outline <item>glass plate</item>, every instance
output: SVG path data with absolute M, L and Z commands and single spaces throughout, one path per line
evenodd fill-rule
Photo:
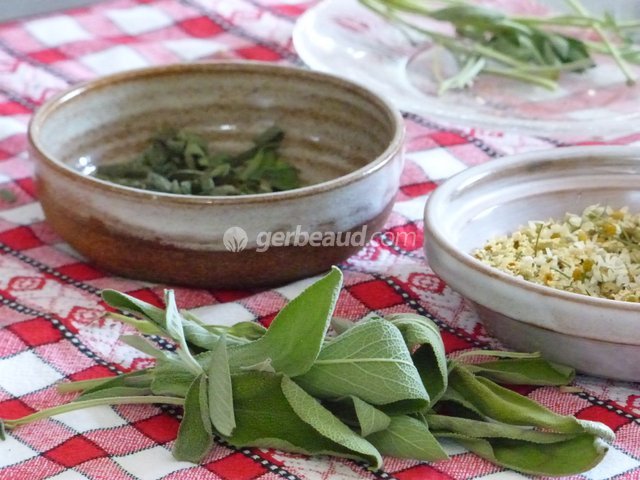
M 555 91 L 489 75 L 481 75 L 470 89 L 437 95 L 434 65 L 447 65 L 446 53 L 436 46 L 423 45 L 419 47 L 404 34 L 355 0 L 325 0 L 306 12 L 297 22 L 293 34 L 294 45 L 299 55 L 311 68 L 336 74 L 361 83 L 389 99 L 401 110 L 473 127 L 515 131 L 535 135 L 559 137 L 587 137 L 594 138 L 640 130 L 640 85 L 628 87 L 622 74 L 610 58 L 605 56 L 596 58 L 597 66 L 584 73 L 565 73 Z M 640 68 L 632 64 L 632 69 L 640 76 Z M 436 56 L 440 57 L 439 62 L 433 62 Z

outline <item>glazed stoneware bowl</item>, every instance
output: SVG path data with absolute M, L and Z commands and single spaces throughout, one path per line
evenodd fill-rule
M 51 99 L 33 117 L 29 130 L 30 148 L 35 161 L 38 192 L 48 222 L 63 239 L 97 265 L 119 275 L 152 281 L 206 287 L 249 287 L 279 284 L 322 272 L 357 251 L 369 237 L 383 226 L 397 193 L 402 166 L 403 122 L 398 112 L 378 96 L 354 84 L 328 75 L 274 65 L 251 63 L 177 64 L 123 73 L 82 84 Z M 167 125 L 194 131 L 221 150 L 236 151 L 251 145 L 250 140 L 273 124 L 285 130 L 285 138 L 280 149 L 282 157 L 299 169 L 303 187 L 285 192 L 226 197 L 165 194 L 124 187 L 90 176 L 96 165 L 126 161 L 143 151 L 150 137 Z M 315 242 L 304 242 L 304 234 L 316 233 Z M 347 232 L 353 233 L 349 242 L 345 242 Z
M 473 303 L 488 332 L 502 341 L 508 347 L 524 351 L 540 351 L 547 359 L 572 366 L 584 373 L 624 380 L 640 381 L 640 304 L 591 297 L 562 291 L 528 282 L 497 270 L 476 260 L 470 253 L 495 236 L 510 233 L 529 221 L 563 217 L 566 212 L 580 213 L 589 205 L 598 204 L 616 207 L 628 206 L 631 212 L 640 212 L 640 149 L 629 147 L 576 147 L 539 152 L 502 159 L 468 169 L 446 181 L 431 195 L 425 210 L 425 248 L 429 263 L 435 272 L 453 288 Z

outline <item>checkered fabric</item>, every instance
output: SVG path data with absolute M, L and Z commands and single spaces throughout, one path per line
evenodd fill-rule
M 57 393 L 55 382 L 113 375 L 149 365 L 149 361 L 117 340 L 128 328 L 102 317 L 105 307 L 98 294 L 102 288 L 119 289 L 158 305 L 163 286 L 115 277 L 92 266 L 60 240 L 45 221 L 32 181 L 33 166 L 26 154 L 25 128 L 31 112 L 54 92 L 80 81 L 121 70 L 163 63 L 243 58 L 302 65 L 292 47 L 290 36 L 295 20 L 312 2 L 275 0 L 111 0 L 89 7 L 0 25 L 0 189 L 10 190 L 16 198 L 0 198 L 0 417 L 15 418 L 43 408 L 69 401 L 73 396 Z M 0 445 L 0 480 L 237 479 L 398 479 L 496 479 L 524 477 L 490 464 L 452 443 L 446 447 L 452 459 L 434 464 L 388 458 L 383 471 L 370 472 L 362 464 L 334 458 L 293 455 L 274 450 L 236 449 L 220 441 L 200 466 L 176 461 L 169 454 L 179 423 L 179 410 L 146 406 L 121 406 L 71 413 L 16 429 Z M 406 114 L 408 159 L 397 203 L 385 229 L 394 235 L 372 242 L 342 265 L 346 281 L 337 308 L 337 315 L 357 320 L 373 313 L 418 312 L 440 325 L 448 353 L 485 346 L 500 347 L 483 329 L 470 307 L 430 270 L 423 255 L 422 211 L 426 198 L 440 181 L 465 168 L 508 153 L 563 146 L 553 140 L 445 127 L 428 119 Z M 637 385 L 580 377 L 575 381 L 583 393 L 563 393 L 554 388 L 523 389 L 524 393 L 558 412 L 604 422 L 617 432 L 617 441 L 602 464 L 578 479 L 640 478 L 640 390 Z M 307 280 L 263 292 L 176 289 L 178 304 L 216 322 L 255 320 L 267 326 L 277 311 L 311 281 Z M 611 140 L 622 145 L 640 141 L 640 134 Z

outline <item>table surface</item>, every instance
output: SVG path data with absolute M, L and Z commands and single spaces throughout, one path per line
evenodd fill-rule
M 150 361 L 117 341 L 127 330 L 122 324 L 102 318 L 104 307 L 98 296 L 102 288 L 116 288 L 158 304 L 163 286 L 114 277 L 84 261 L 55 235 L 45 220 L 34 189 L 33 166 L 26 153 L 25 128 L 33 110 L 47 98 L 70 84 L 119 70 L 171 62 L 252 59 L 302 65 L 291 45 L 291 32 L 296 18 L 312 4 L 280 0 L 113 0 L 90 7 L 0 24 L 0 188 L 13 191 L 15 201 L 0 200 L 0 417 L 14 418 L 73 398 L 56 392 L 55 382 L 105 376 L 147 366 Z M 198 466 L 173 460 L 169 452 L 179 424 L 175 411 L 147 406 L 123 406 L 115 408 L 102 407 L 68 414 L 13 430 L 0 445 L 0 479 L 219 479 L 322 479 L 523 478 L 489 463 L 453 445 L 447 447 L 452 459 L 433 464 L 387 458 L 384 471 L 371 472 L 355 462 L 323 457 L 314 458 L 261 449 L 235 449 L 218 442 L 210 455 Z M 357 320 L 371 313 L 416 312 L 433 318 L 441 328 L 448 353 L 476 347 L 500 346 L 486 334 L 470 307 L 431 272 L 422 253 L 422 212 L 427 195 L 445 178 L 465 168 L 507 154 L 559 146 L 554 140 L 446 127 L 428 119 L 407 114 L 407 161 L 397 202 L 386 227 L 400 243 L 371 243 L 342 265 L 346 282 L 336 310 L 339 316 Z M 574 384 L 582 391 L 568 394 L 549 387 L 527 389 L 527 395 L 559 412 L 604 422 L 616 431 L 617 439 L 602 465 L 577 479 L 640 478 L 640 390 L 637 385 L 579 376 Z M 273 290 L 258 292 L 176 289 L 179 305 L 193 309 L 206 319 L 253 320 L 268 324 L 280 307 L 309 283 L 305 280 Z M 640 135 L 627 135 L 610 143 L 627 144 L 640 141 Z

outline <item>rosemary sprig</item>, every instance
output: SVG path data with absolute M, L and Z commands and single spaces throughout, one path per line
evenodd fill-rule
M 609 13 L 600 17 L 589 12 L 580 0 L 564 0 L 575 13 L 544 17 L 510 16 L 498 10 L 473 4 L 470 0 L 359 0 L 362 4 L 402 29 L 406 33 L 412 32 L 428 38 L 435 44 L 445 48 L 454 56 L 460 68 L 451 78 L 440 77 L 439 93 L 471 86 L 478 75 L 483 73 L 503 76 L 550 89 L 556 89 L 558 78 L 565 72 L 581 72 L 595 65 L 593 53 L 611 56 L 625 77 L 628 85 L 634 85 L 637 81 L 635 73 L 630 68 L 629 63 L 640 63 L 640 49 L 636 48 L 629 36 L 629 31 L 640 30 L 640 21 L 617 22 Z M 445 34 L 426 27 L 415 18 L 420 17 L 450 24 L 454 34 Z M 561 27 L 596 32 L 599 40 L 584 40 L 569 33 Z

